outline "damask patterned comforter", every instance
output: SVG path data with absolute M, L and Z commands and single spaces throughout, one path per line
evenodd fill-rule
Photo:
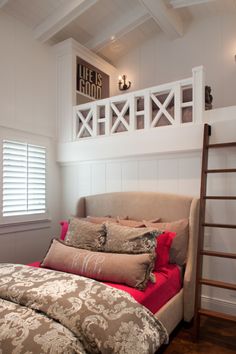
M 139 304 L 127 293 L 90 279 L 66 273 L 39 268 L 32 268 L 28 266 L 9 264 L 0 264 L 0 354 L 31 354 L 48 353 L 52 354 L 119 353 L 135 354 L 154 353 L 162 343 L 167 343 L 168 337 L 165 328 L 146 308 Z

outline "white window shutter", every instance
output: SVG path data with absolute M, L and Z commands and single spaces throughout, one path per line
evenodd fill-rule
M 15 141 L 3 140 L 3 205 L 2 216 L 8 216 L 46 213 L 46 148 L 41 146 L 32 145 Z

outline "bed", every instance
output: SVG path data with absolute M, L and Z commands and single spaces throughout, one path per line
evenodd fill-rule
M 105 215 L 128 215 L 134 219 L 153 219 L 158 216 L 163 221 L 175 221 L 185 218 L 189 218 L 189 230 L 188 255 L 183 282 L 183 286 L 179 293 L 175 296 L 167 303 L 155 314 L 165 326 L 169 334 L 170 334 L 179 322 L 183 319 L 188 322 L 193 318 L 194 310 L 195 277 L 196 271 L 196 256 L 198 233 L 199 209 L 199 199 L 192 197 L 162 193 L 146 192 L 119 192 L 115 193 L 109 193 L 81 198 L 78 203 L 77 215 L 83 217 L 90 215 L 104 216 Z
M 181 320 L 191 321 L 194 311 L 194 300 L 198 219 L 199 202 L 197 198 L 159 193 L 139 192 L 121 192 L 102 194 L 80 198 L 77 210 L 77 217 L 95 216 L 100 217 L 107 215 L 112 217 L 126 215 L 135 220 L 150 220 L 158 217 L 163 222 L 171 222 L 186 218 L 189 222 L 189 233 L 187 259 L 183 276 L 183 286 L 161 307 L 157 311 L 153 308 L 154 316 L 143 306 L 134 300 L 135 296 L 126 293 L 124 288 L 115 288 L 105 281 L 100 282 L 75 275 L 42 268 L 8 264 L 0 265 L 0 336 L 1 350 L 5 348 L 6 342 L 12 353 L 32 353 L 36 352 L 49 353 L 154 353 L 160 345 L 167 342 L 167 332 L 169 335 Z M 28 339 L 29 333 L 34 337 L 33 343 Z M 175 265 L 171 264 L 169 271 L 176 270 Z M 20 330 L 21 335 L 17 343 L 16 335 Z M 40 333 L 39 329 L 44 328 L 44 332 Z M 20 319 L 24 318 L 24 323 L 20 323 Z M 56 284 L 57 292 L 52 284 Z M 24 345 L 28 345 L 26 352 Z M 162 283 L 159 277 L 158 283 Z

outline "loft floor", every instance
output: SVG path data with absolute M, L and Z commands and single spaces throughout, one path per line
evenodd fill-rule
M 163 346 L 163 348 L 158 351 L 158 354 L 236 354 L 236 323 L 222 321 L 210 318 L 202 318 L 201 323 L 201 334 L 199 342 L 196 343 L 192 341 L 192 327 L 187 327 L 183 324 L 179 325 L 178 327 L 171 336 L 170 340 L 170 344 L 167 346 Z

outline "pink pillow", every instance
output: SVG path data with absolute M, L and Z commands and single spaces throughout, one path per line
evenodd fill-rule
M 69 224 L 67 220 L 62 220 L 64 221 L 60 221 L 61 229 L 60 239 L 63 240 L 65 239 L 66 233 L 67 233 Z
M 171 245 L 173 240 L 176 235 L 176 233 L 165 231 L 157 237 L 156 254 L 156 259 L 155 264 L 154 271 L 157 271 L 164 266 L 166 266 L 169 262 L 169 254 Z

